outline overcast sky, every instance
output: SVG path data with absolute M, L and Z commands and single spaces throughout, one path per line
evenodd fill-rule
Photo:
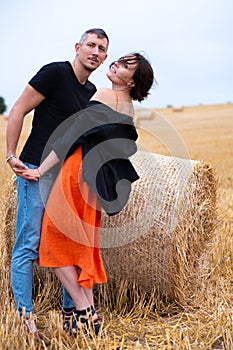
M 97 87 L 110 86 L 106 76 L 109 63 L 124 54 L 134 51 L 143 51 L 152 63 L 159 86 L 153 89 L 149 98 L 141 104 L 144 108 L 158 108 L 170 105 L 191 105 L 233 102 L 233 0 L 122 0 L 114 1 L 104 0 L 100 1 L 56 0 L 8 0 L 1 2 L 1 30 L 0 81 L 0 96 L 4 97 L 8 110 L 21 93 L 28 81 L 38 70 L 41 66 L 52 61 L 73 60 L 75 53 L 74 46 L 79 40 L 81 34 L 87 29 L 94 27 L 102 27 L 110 37 L 109 57 L 99 70 L 92 74 L 91 79 Z

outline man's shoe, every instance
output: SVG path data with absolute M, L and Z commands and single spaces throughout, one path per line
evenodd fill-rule
M 28 333 L 35 337 L 35 339 L 42 341 L 44 341 L 44 337 L 42 335 L 38 330 L 36 326 L 36 322 L 34 317 L 32 316 L 25 318 L 25 326 Z

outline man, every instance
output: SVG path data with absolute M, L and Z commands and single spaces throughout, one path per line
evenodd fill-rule
M 80 40 L 75 46 L 76 55 L 73 62 L 54 62 L 43 66 L 29 82 L 22 94 L 14 105 L 9 114 L 6 136 L 7 144 L 6 160 L 17 176 L 16 182 L 18 201 L 18 208 L 16 224 L 16 239 L 12 254 L 11 278 L 16 306 L 21 316 L 25 313 L 28 332 L 37 333 L 35 324 L 31 322 L 32 307 L 32 285 L 33 263 L 38 257 L 41 223 L 44 210 L 44 204 L 40 194 L 39 182 L 30 181 L 25 179 L 22 174 L 26 168 L 37 168 L 40 164 L 44 148 L 50 136 L 60 123 L 73 114 L 85 107 L 89 100 L 96 90 L 95 86 L 88 80 L 91 73 L 100 66 L 106 58 L 109 41 L 108 37 L 102 29 L 96 28 L 85 31 Z M 19 157 L 16 157 L 16 151 L 25 115 L 35 108 L 31 132 Z M 64 289 L 63 302 L 63 312 L 69 314 L 74 304 L 68 293 Z M 51 177 L 47 182 L 51 182 Z

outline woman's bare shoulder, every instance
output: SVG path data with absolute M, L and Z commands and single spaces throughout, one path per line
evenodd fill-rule
M 112 89 L 108 88 L 99 88 L 96 92 L 92 97 L 91 100 L 95 100 L 105 103 L 111 101 L 112 99 L 113 94 L 114 94 Z

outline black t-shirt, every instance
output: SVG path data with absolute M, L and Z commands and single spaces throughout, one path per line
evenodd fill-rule
M 20 156 L 21 160 L 35 165 L 39 165 L 41 161 L 41 157 L 46 144 L 51 135 L 58 125 L 73 114 L 84 108 L 96 90 L 95 86 L 88 80 L 85 85 L 80 84 L 74 73 L 71 64 L 67 61 L 65 62 L 56 62 L 48 64 L 42 67 L 34 77 L 29 82 L 30 85 L 43 95 L 45 96 L 45 99 L 35 108 L 31 132 L 25 144 Z M 56 140 L 51 139 L 51 142 Z

